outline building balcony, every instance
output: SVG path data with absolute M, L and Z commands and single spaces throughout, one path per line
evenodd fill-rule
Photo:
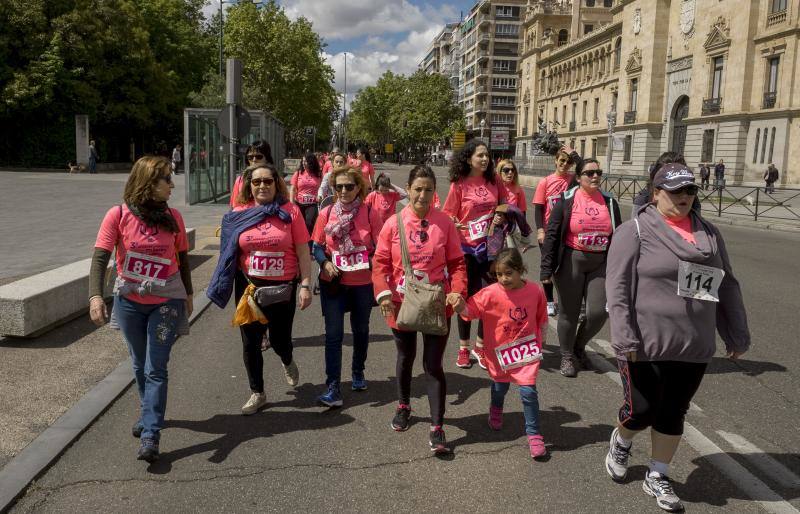
M 787 20 L 787 11 L 785 8 L 784 10 L 771 13 L 768 14 L 767 19 L 767 27 L 771 27 L 783 23 Z
M 707 115 L 720 114 L 722 107 L 722 98 L 712 98 L 708 99 L 704 99 L 702 105 L 702 115 Z
M 478 36 L 477 40 L 477 44 L 482 45 L 487 44 L 491 42 L 491 37 L 489 34 L 483 33 Z
M 626 111 L 624 114 L 624 124 L 632 124 L 636 122 L 636 117 L 637 111 L 633 110 L 635 111 Z
M 489 91 L 488 90 L 487 86 L 483 85 L 479 85 L 475 87 L 475 93 L 478 94 L 485 94 Z
M 484 102 L 480 102 L 482 103 L 477 103 L 475 106 L 475 113 L 484 113 L 488 111 L 487 104 Z
M 575 121 L 571 121 L 570 123 L 569 121 L 569 132 L 573 132 L 576 131 L 576 123 Z
M 776 104 L 776 92 L 765 92 L 763 96 L 763 108 L 766 109 L 774 108 Z
M 505 104 L 497 104 L 493 103 L 492 105 L 491 103 L 491 109 L 497 111 L 512 111 L 516 110 L 516 106 L 515 105 Z
M 486 67 L 478 67 L 478 68 L 475 75 L 477 77 L 488 77 L 488 68 Z
M 518 70 L 514 69 L 507 69 L 493 68 L 492 72 L 494 73 L 492 74 L 503 74 L 516 75 Z
M 479 50 L 477 53 L 476 57 L 478 62 L 481 62 L 486 60 L 490 57 L 488 51 L 484 50 Z

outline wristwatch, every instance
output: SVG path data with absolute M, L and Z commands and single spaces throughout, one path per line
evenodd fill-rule
M 306 289 L 310 290 L 311 289 L 309 285 L 301 284 L 300 283 L 299 288 L 304 289 Z

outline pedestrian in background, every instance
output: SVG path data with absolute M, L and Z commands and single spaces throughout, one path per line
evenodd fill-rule
M 88 154 L 89 164 L 89 174 L 95 174 L 96 172 L 97 161 L 99 160 L 99 155 L 96 149 L 94 139 L 89 142 Z
M 764 179 L 766 184 L 765 189 L 765 193 L 775 193 L 774 183 L 778 181 L 779 177 L 779 173 L 777 169 L 771 162 L 764 174 Z
M 391 183 L 390 177 L 386 173 L 382 173 L 377 176 L 375 183 L 376 189 L 367 195 L 365 202 L 372 210 L 377 212 L 381 221 L 381 228 L 387 219 L 396 213 L 396 206 L 399 201 L 407 198 L 407 194 L 405 190 Z
M 318 213 L 317 202 L 317 193 L 322 180 L 322 175 L 319 163 L 314 153 L 309 152 L 302 159 L 299 167 L 290 179 L 289 194 L 290 200 L 300 208 L 308 230 L 310 234 L 314 229 Z
M 179 174 L 182 160 L 182 146 L 179 142 L 174 148 L 172 152 L 171 161 L 172 170 L 175 174 Z
M 714 169 L 715 177 L 715 187 L 719 188 L 724 187 L 725 173 L 725 167 L 723 159 L 719 159 L 719 162 L 715 165 Z
M 162 157 L 148 156 L 140 159 L 134 164 L 125 187 L 124 204 L 110 208 L 103 219 L 97 238 L 90 268 L 90 317 L 98 327 L 107 321 L 108 315 L 104 299 L 103 284 L 111 254 L 116 249 L 116 267 L 118 273 L 114 286 L 114 303 L 110 326 L 121 330 L 129 349 L 140 402 L 140 415 L 132 429 L 133 437 L 140 437 L 140 446 L 137 453 L 137 459 L 153 462 L 159 458 L 160 433 L 164 426 L 168 381 L 168 363 L 172 346 L 179 334 L 188 334 L 188 317 L 193 309 L 193 291 L 188 256 L 188 240 L 183 219 L 179 212 L 167 206 L 174 185 L 169 161 Z
M 633 219 L 621 225 L 615 234 L 608 257 L 606 288 L 610 317 L 612 345 L 616 355 L 623 388 L 623 404 L 618 413 L 618 423 L 611 436 L 604 466 L 614 481 L 625 479 L 634 436 L 649 427 L 651 438 L 651 458 L 643 486 L 645 493 L 656 498 L 659 508 L 670 511 L 682 510 L 682 504 L 672 487 L 668 469 L 683 434 L 685 415 L 716 350 L 716 331 L 724 342 L 728 358 L 737 359 L 750 347 L 750 336 L 740 286 L 733 274 L 721 232 L 691 207 L 698 189 L 692 172 L 684 165 L 674 163 L 663 166 L 654 177 L 654 202 L 641 207 Z
M 251 166 L 265 164 L 274 164 L 270 144 L 263 140 L 257 140 L 249 145 L 246 152 L 246 162 L 247 166 Z M 242 174 L 238 174 L 236 178 L 232 189 L 229 204 L 232 209 L 240 205 L 238 202 L 241 197 L 242 178 Z M 201 150 L 201 158 L 203 158 L 203 150 Z
M 700 175 L 701 179 L 701 186 L 703 190 L 707 190 L 709 186 L 710 173 L 709 164 L 705 163 L 700 163 L 699 168 Z

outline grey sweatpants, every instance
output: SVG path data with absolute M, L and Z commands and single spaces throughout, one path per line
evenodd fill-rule
M 606 253 L 595 253 L 579 251 L 566 247 L 562 261 L 558 270 L 553 277 L 559 298 L 559 309 L 557 329 L 562 356 L 573 356 L 582 353 L 590 339 L 598 333 L 607 319 L 605 286 L 606 268 Z M 585 318 L 579 323 L 581 307 L 585 298 L 586 308 Z

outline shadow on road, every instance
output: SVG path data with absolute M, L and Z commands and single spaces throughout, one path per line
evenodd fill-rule
M 293 337 L 292 339 L 294 348 L 325 347 L 325 334 L 321 333 L 320 335 L 307 337 Z M 369 344 L 381 343 L 393 341 L 393 337 L 391 335 L 383 334 L 370 334 L 369 339 Z M 352 334 L 346 332 L 343 342 L 343 346 L 352 347 Z M 343 366 L 345 365 L 345 361 L 343 359 Z M 346 366 L 342 368 L 346 370 Z

